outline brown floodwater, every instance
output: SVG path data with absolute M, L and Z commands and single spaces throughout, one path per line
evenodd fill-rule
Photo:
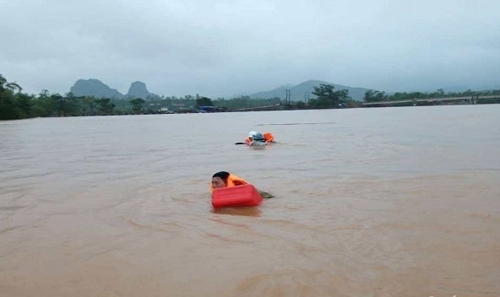
M 432 296 L 437 297 L 500 296 L 500 105 L 454 106 L 168 115 L 37 119 L 0 122 L 0 296 L 77 296 Z M 209 189 L 210 176 L 221 169 L 232 172 L 275 196 L 258 207 L 212 210 Z M 277 143 L 255 149 L 233 143 L 242 141 L 250 130 L 274 132 Z

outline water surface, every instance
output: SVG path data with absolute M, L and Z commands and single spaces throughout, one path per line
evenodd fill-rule
M 0 296 L 389 296 L 500 296 L 500 105 L 454 106 L 168 115 L 36 119 L 0 122 Z M 256 208 L 212 210 L 208 185 L 212 174 L 221 170 L 233 172 L 275 196 Z M 249 130 L 272 131 L 278 143 L 258 149 L 233 144 L 244 139 Z

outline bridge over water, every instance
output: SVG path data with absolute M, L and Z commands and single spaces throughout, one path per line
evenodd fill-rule
M 401 104 L 409 103 L 415 106 L 419 103 L 425 103 L 448 102 L 452 102 L 468 104 L 477 104 L 477 101 L 481 99 L 493 99 L 500 98 L 500 95 L 491 95 L 489 96 L 475 96 L 459 97 L 437 98 L 414 99 L 398 100 L 390 101 L 368 102 L 362 103 L 362 105 L 367 107 L 376 106 L 383 106 Z

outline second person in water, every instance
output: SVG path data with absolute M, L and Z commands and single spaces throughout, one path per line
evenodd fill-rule
M 255 131 L 250 131 L 248 136 L 245 140 L 245 144 L 252 146 L 253 145 L 265 145 L 269 143 L 274 143 L 274 136 L 271 132 L 267 132 L 263 134 L 259 132 Z

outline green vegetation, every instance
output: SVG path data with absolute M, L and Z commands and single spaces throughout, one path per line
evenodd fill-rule
M 320 86 L 314 88 L 315 90 L 311 93 L 317 97 L 317 99 L 312 99 L 308 102 L 310 106 L 316 108 L 332 108 L 343 107 L 343 105 L 349 98 L 348 91 L 344 89 L 345 90 L 334 91 L 334 86 L 325 84 L 320 84 Z
M 143 112 L 143 105 L 146 103 L 145 100 L 141 99 L 142 98 L 138 98 L 129 101 L 132 106 L 132 109 L 135 114 L 139 114 Z
M 38 96 L 22 93 L 22 87 L 14 82 L 9 82 L 0 73 L 0 120 L 11 120 L 38 117 L 94 116 L 103 115 L 159 114 L 164 113 L 187 113 L 225 111 L 313 109 L 349 108 L 362 106 L 361 102 L 353 100 L 349 97 L 348 90 L 335 90 L 334 86 L 327 84 L 319 84 L 312 93 L 317 97 L 306 101 L 286 101 L 277 97 L 269 99 L 252 99 L 246 96 L 229 99 L 220 98 L 213 100 L 207 97 L 187 95 L 181 98 L 173 97 L 132 98 L 126 99 L 96 98 L 89 96 L 75 96 L 71 92 L 63 96 L 59 94 L 49 94 L 48 90 L 43 90 Z M 478 92 L 468 91 L 460 93 L 445 93 L 442 89 L 432 93 L 413 92 L 409 93 L 396 93 L 391 95 L 377 91 L 367 91 L 364 98 L 364 102 L 377 102 L 395 100 L 434 98 L 500 95 L 500 90 Z M 500 103 L 500 97 L 481 99 L 476 103 Z

